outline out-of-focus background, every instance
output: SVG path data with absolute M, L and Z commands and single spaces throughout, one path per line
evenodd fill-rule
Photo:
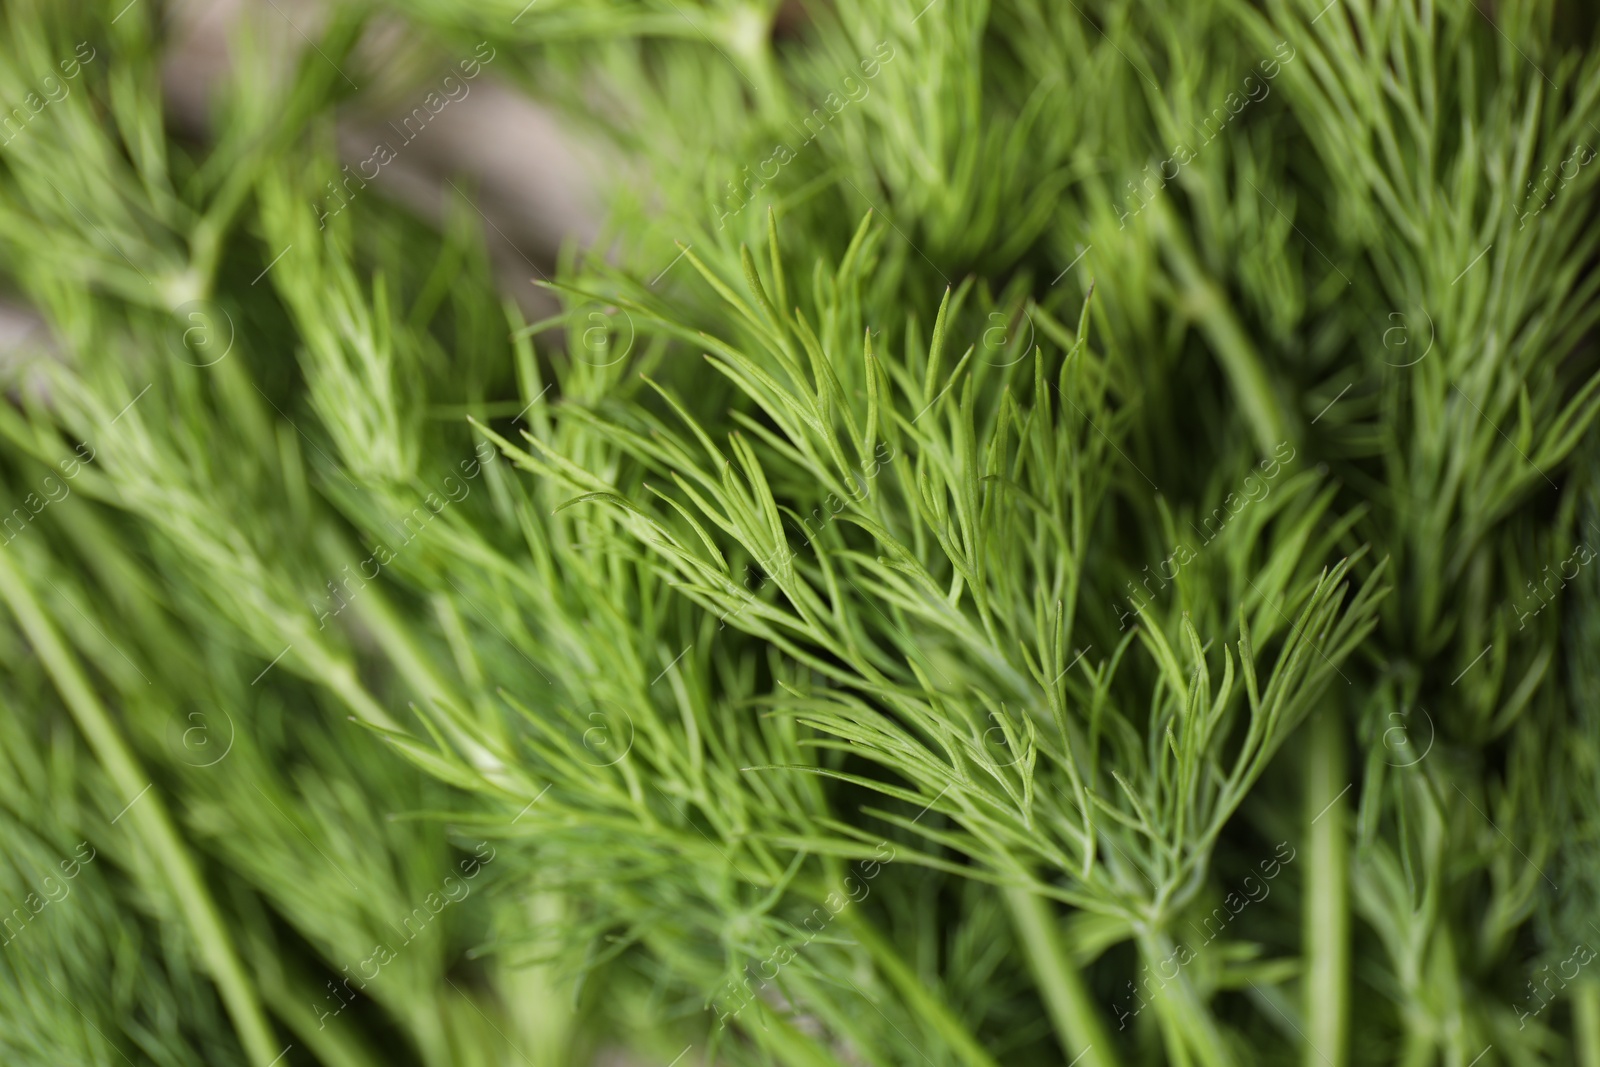
M 552 312 L 556 302 L 531 284 L 532 265 L 547 273 L 564 242 L 587 248 L 597 236 L 602 210 L 599 193 L 603 174 L 619 165 L 601 144 L 563 124 L 556 113 L 498 80 L 491 64 L 398 152 L 369 183 L 372 192 L 407 205 L 425 218 L 437 218 L 451 183 L 470 182 L 477 207 L 485 215 L 485 235 L 505 289 L 531 317 Z M 256 47 L 267 46 L 286 64 L 311 46 L 326 18 L 326 6 L 318 0 L 176 0 L 168 5 L 165 27 L 172 41 L 162 79 L 173 129 L 201 141 L 211 138 L 211 101 L 230 65 L 233 43 L 244 32 Z M 339 155 L 352 168 L 371 157 L 376 143 L 390 138 L 429 90 L 427 68 L 444 65 L 413 32 L 397 24 L 381 25 L 367 40 L 380 81 L 363 86 L 337 129 Z M 43 322 L 32 310 L 0 295 L 0 360 L 13 359 L 18 351 L 51 347 Z

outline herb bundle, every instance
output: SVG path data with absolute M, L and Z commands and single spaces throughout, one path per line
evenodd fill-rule
M 0 1051 L 14 1064 L 644 1064 L 1519 1065 L 1600 1063 L 1600 655 L 1600 361 L 1594 144 L 1600 143 L 1600 24 L 1581 4 L 1392 0 L 780 2 L 773 0 L 386 0 L 245 11 L 202 138 L 174 122 L 162 70 L 175 45 L 164 6 L 11 0 L 0 11 L 0 286 L 48 327 L 5 358 L 0 424 Z M 451 180 L 427 217 L 384 184 L 393 159 L 459 117 L 471 81 L 488 74 L 606 143 L 606 229 L 590 249 L 514 250 L 469 183 Z M 386 92 L 410 108 L 393 135 L 353 153 L 339 130 Z

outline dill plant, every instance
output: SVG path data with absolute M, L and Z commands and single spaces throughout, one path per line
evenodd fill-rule
M 28 109 L 0 148 L 0 240 L 7 297 L 46 319 L 50 348 L 9 357 L 0 425 L 0 502 L 21 510 L 0 548 L 0 834 L 4 834 L 0 1041 L 7 1063 L 574 1064 L 622 1053 L 643 1064 L 1600 1064 L 1600 981 L 1585 965 L 1596 927 L 1595 569 L 1596 527 L 1595 180 L 1578 147 L 1600 137 L 1594 15 L 1576 5 L 1276 0 L 779 4 L 636 0 L 336 3 L 302 29 L 279 10 L 248 13 L 204 143 L 169 127 L 159 73 L 171 42 L 158 6 L 7 4 L 0 101 Z M 545 296 L 496 275 L 493 224 L 457 182 L 428 221 L 373 188 L 327 212 L 337 122 L 373 82 L 421 84 L 487 46 L 497 75 L 612 140 L 606 257 L 565 248 L 527 261 Z M 1211 118 L 1219 132 L 1169 177 L 1163 164 Z M 1269 91 L 1234 110 L 1243 79 L 1276 57 Z M 75 55 L 71 92 L 28 102 Z

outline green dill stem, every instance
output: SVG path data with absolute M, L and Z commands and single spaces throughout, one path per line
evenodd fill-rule
M 1090 998 L 1082 976 L 1064 949 L 1050 905 L 1041 897 L 1023 887 L 1007 886 L 1004 891 L 1018 937 L 1052 1020 L 1060 1044 L 1069 1061 L 1082 1067 L 1118 1067 L 1113 1044 Z
M 794 1067 L 840 1067 L 840 1062 L 823 1048 L 811 1037 L 792 1024 L 783 1015 L 758 998 L 754 1003 L 755 1010 L 761 1018 L 755 1025 L 744 1024 L 740 1027 L 746 1035 L 775 1061 Z
M 1587 979 L 1577 984 L 1573 993 L 1574 1039 L 1579 1067 L 1600 1067 L 1600 982 Z
M 845 924 L 872 956 L 874 961 L 899 991 L 906 1003 L 934 1027 L 960 1061 L 975 1067 L 999 1067 L 942 1000 L 930 993 L 919 978 L 905 963 L 876 927 L 858 916 L 849 916 Z
M 1160 931 L 1140 932 L 1138 939 L 1141 958 L 1165 983 L 1150 999 L 1150 1005 L 1155 1009 L 1173 1064 L 1199 1063 L 1203 1067 L 1233 1067 L 1238 1062 L 1225 1045 L 1212 1014 L 1196 992 L 1186 971 L 1180 966 L 1177 974 L 1169 980 L 1160 970 L 1161 965 L 1173 961 L 1176 946 L 1170 935 Z
M 188 920 L 200 954 L 217 985 L 247 1055 L 259 1067 L 268 1067 L 279 1055 L 269 1025 L 207 891 L 158 794 L 121 737 L 76 661 L 58 636 L 16 568 L 11 553 L 0 551 L 0 590 L 71 711 L 87 741 L 129 805 L 124 814 L 136 826 L 168 877 L 182 913 Z
M 371 632 L 401 676 L 426 701 L 461 699 L 435 669 L 431 658 L 415 639 L 415 635 L 398 616 L 379 587 L 362 589 L 362 598 L 356 608 L 356 616 Z M 358 683 L 354 691 L 342 693 L 362 717 L 381 726 L 396 728 L 386 714 L 376 707 L 372 699 Z M 451 726 L 452 736 L 458 732 Z
M 1305 890 L 1304 932 L 1306 978 L 1304 983 L 1306 1031 L 1305 1067 L 1342 1067 L 1346 1063 L 1348 1014 L 1349 931 L 1348 860 L 1345 834 L 1348 778 L 1342 722 L 1330 707 L 1312 719 L 1309 737 L 1306 796 L 1309 844 L 1304 882 Z
M 1402 1050 L 1398 1062 L 1399 1067 L 1431 1067 L 1435 1062 L 1435 1043 L 1427 1028 L 1429 1019 L 1417 1013 L 1410 1013 L 1405 1020 L 1406 1028 L 1402 1043 Z
M 1182 287 L 1187 311 L 1197 322 L 1213 348 L 1260 450 L 1267 454 L 1283 442 L 1298 439 L 1298 433 L 1292 431 L 1284 406 L 1279 404 L 1264 365 L 1243 325 L 1229 306 L 1225 293 L 1206 276 L 1179 227 L 1169 217 L 1169 209 L 1160 197 L 1154 203 L 1156 225 L 1173 274 Z
M 560 1064 L 572 1039 L 576 1017 L 566 1001 L 567 990 L 553 961 L 560 949 L 560 936 L 557 931 L 574 920 L 565 893 L 537 889 L 523 902 L 522 909 L 531 929 L 539 932 L 528 944 L 532 950 L 526 958 L 503 956 L 494 962 L 494 985 L 503 1003 L 509 1006 L 518 1047 L 529 1050 L 538 1063 Z
M 354 1037 L 351 1028 L 326 1025 L 320 1022 L 316 1012 L 306 1005 L 312 1000 L 303 989 L 290 990 L 282 974 L 276 973 L 277 961 L 252 960 L 262 996 L 270 1008 L 299 1038 L 320 1063 L 328 1067 L 378 1067 L 378 1063 Z
M 1442 1056 L 1465 1064 L 1474 1052 L 1467 1052 L 1461 1045 L 1464 1035 L 1461 971 L 1449 929 L 1432 919 L 1421 958 L 1402 965 L 1398 972 L 1404 983 L 1401 1002 L 1404 1033 L 1398 1067 L 1433 1067 Z

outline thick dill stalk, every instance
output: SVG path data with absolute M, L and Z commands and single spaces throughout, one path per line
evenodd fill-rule
M 136 825 L 168 875 L 179 909 L 189 921 L 199 954 L 210 971 L 238 1032 L 239 1041 L 256 1067 L 267 1067 L 280 1057 L 270 1027 L 214 905 L 159 796 L 116 729 L 84 675 L 19 574 L 9 552 L 0 552 L 0 591 L 57 686 L 87 740 L 124 797 L 130 798 L 125 814 Z
M 1329 707 L 1310 723 L 1306 797 L 1309 841 L 1305 880 L 1304 937 L 1306 961 L 1305 1006 L 1307 1048 L 1303 1057 L 1307 1067 L 1341 1067 L 1346 1062 L 1348 1001 L 1349 939 L 1348 855 L 1345 834 L 1346 791 L 1348 786 L 1345 743 L 1340 720 Z
M 1064 1053 L 1072 1063 L 1088 1067 L 1118 1067 L 1113 1046 L 1089 997 L 1083 979 L 1062 946 L 1048 902 L 1025 888 L 1010 885 L 1004 891 L 1018 936 L 1041 995 L 1046 1005 Z
M 1600 982 L 1585 980 L 1578 984 L 1573 992 L 1576 1056 L 1579 1067 L 1600 1067 Z
M 1175 977 L 1166 981 L 1159 994 L 1150 999 L 1173 1064 L 1197 1063 L 1203 1067 L 1232 1067 L 1239 1062 L 1229 1050 L 1210 1010 L 1201 1000 L 1188 974 L 1181 968 Z M 1139 934 L 1138 943 L 1141 959 L 1160 975 L 1160 962 L 1172 960 L 1176 949 L 1173 939 L 1165 932 L 1146 929 Z

